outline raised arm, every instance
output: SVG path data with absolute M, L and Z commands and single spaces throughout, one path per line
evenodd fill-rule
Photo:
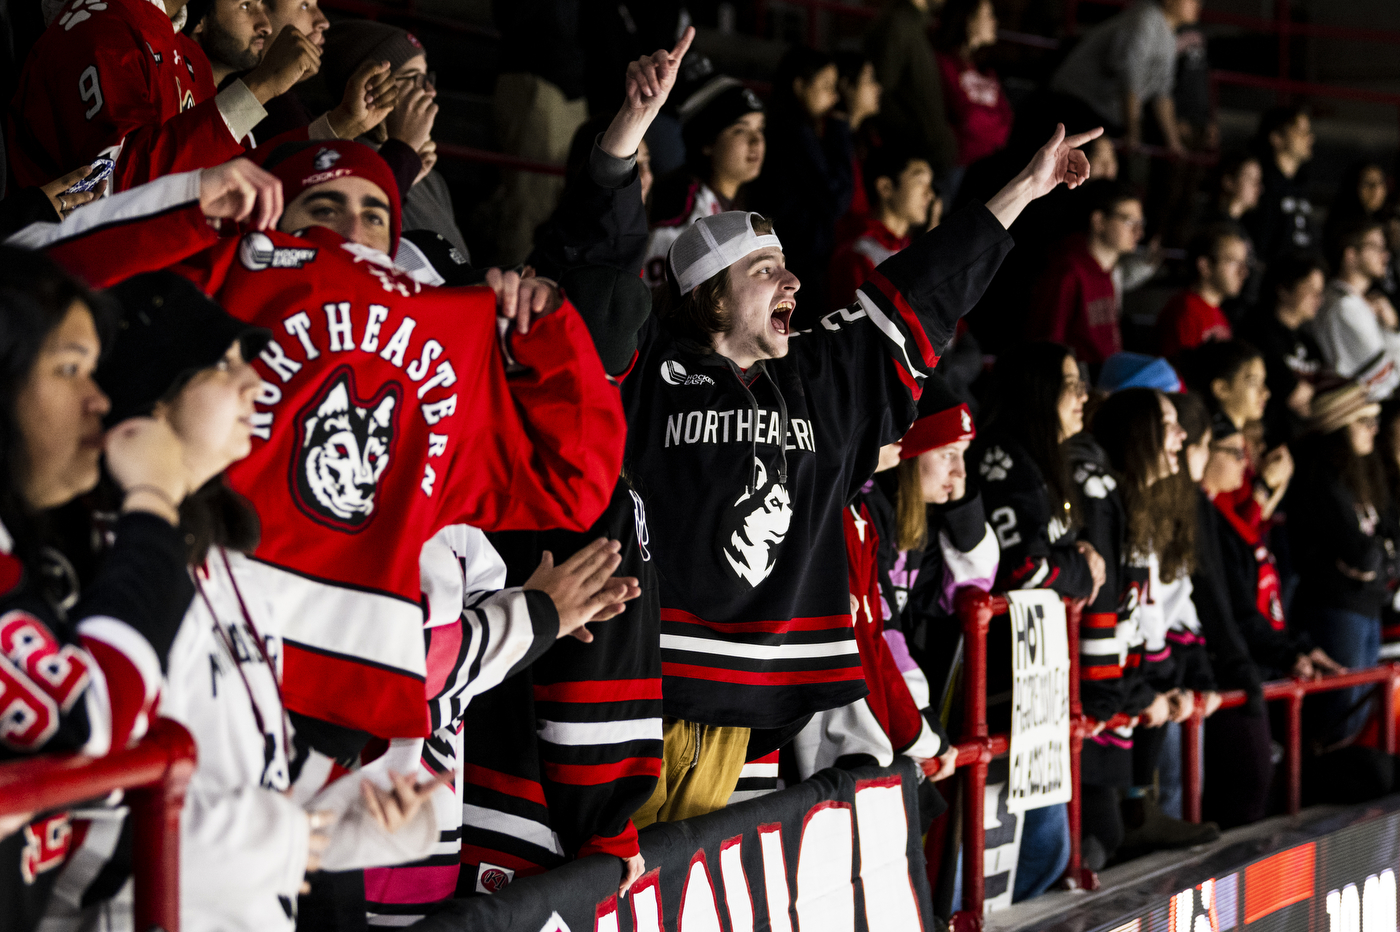
M 1078 149 L 1103 134 L 1102 127 L 1067 137 L 1064 124 L 1057 124 L 1056 130 L 1047 144 L 1040 149 L 1023 171 L 987 202 L 987 208 L 1005 228 L 1009 228 L 1030 202 L 1047 194 L 1062 182 L 1071 190 L 1089 180 L 1090 168 L 1087 156 Z

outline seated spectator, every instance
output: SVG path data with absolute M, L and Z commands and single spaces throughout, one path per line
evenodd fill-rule
M 1141 201 L 1127 189 L 1108 182 L 1092 182 L 1084 197 L 1090 208 L 1085 231 L 1067 238 L 1040 278 L 1031 301 L 1032 313 L 1027 335 L 1032 339 L 1064 343 L 1073 350 L 1077 358 L 1096 370 L 1110 356 L 1123 348 L 1120 324 L 1121 306 L 1112 273 L 1122 257 L 1136 249 L 1144 224 Z
M 405 230 L 428 230 L 445 238 L 466 257 L 469 251 L 456 221 L 452 202 L 445 178 L 434 171 L 437 147 L 431 135 L 438 109 L 434 80 L 421 43 L 408 31 L 381 23 L 360 20 L 341 23 L 327 35 L 323 69 L 324 82 L 334 98 L 349 94 L 363 68 L 387 60 L 400 95 L 391 113 L 358 140 L 375 149 L 391 148 L 399 150 L 385 159 L 398 159 L 393 165 L 404 164 L 406 152 L 417 155 L 419 166 L 411 178 L 396 175 L 402 199 L 403 222 Z
M 882 89 L 875 75 L 874 64 L 861 52 L 839 52 L 834 56 L 838 70 L 838 89 L 840 100 L 833 115 L 846 120 L 853 140 L 852 179 L 852 200 L 846 215 L 837 222 L 835 242 L 839 244 L 858 236 L 871 210 L 864 183 L 863 163 L 877 136 L 872 118 L 878 115 Z
M 1286 251 L 1318 248 L 1313 208 L 1307 192 L 1307 164 L 1312 158 L 1315 138 L 1309 112 L 1299 105 L 1272 108 L 1262 116 L 1252 146 L 1262 169 L 1263 186 L 1258 205 L 1240 219 L 1251 236 L 1258 256 L 1266 265 Z
M 753 205 L 770 217 L 784 241 L 785 261 L 789 269 L 807 284 L 810 306 L 818 311 L 825 307 L 826 270 L 833 253 L 836 221 L 849 209 L 852 193 L 852 140 L 847 123 L 830 115 L 839 101 L 836 64 L 828 54 L 796 45 L 780 60 L 768 106 L 767 147 L 764 170 L 754 184 Z
M 1360 220 L 1339 232 L 1329 251 L 1328 260 L 1333 270 L 1333 277 L 1326 290 L 1318 316 L 1310 326 L 1329 369 L 1344 378 L 1355 379 L 1365 386 L 1372 400 L 1381 401 L 1391 396 L 1400 382 L 1400 328 L 1393 311 L 1384 316 L 1371 299 L 1372 287 L 1386 272 L 1390 257 L 1383 225 L 1375 220 Z
M 937 178 L 950 170 L 957 160 L 957 142 L 947 119 L 940 70 L 928 36 L 931 0 L 890 0 L 866 32 L 863 50 L 874 64 L 876 76 L 883 90 L 879 123 L 885 141 L 898 141 L 928 155 Z
M 105 155 L 117 161 L 110 188 L 119 192 L 165 174 L 212 166 L 242 154 L 248 132 L 267 115 L 263 105 L 320 67 L 320 51 L 296 30 L 285 30 L 272 41 L 257 68 L 217 94 L 209 61 L 196 42 L 180 32 L 187 14 L 183 2 L 172 2 L 173 15 L 165 7 L 140 0 L 117 0 L 105 4 L 74 5 L 40 38 L 19 79 L 19 87 L 8 114 L 9 159 L 15 179 L 22 186 L 39 186 Z
M 0 461 L 0 519 L 4 532 L 0 558 L 3 610 L 25 612 L 32 622 L 28 639 L 11 640 L 0 656 L 0 672 L 6 684 L 7 726 L 0 748 L 0 762 L 43 752 L 80 752 L 97 757 L 142 738 L 152 718 L 162 670 L 193 591 L 185 566 L 183 536 L 178 530 L 178 504 L 207 477 L 185 465 L 211 452 L 204 446 L 186 447 L 166 420 L 144 418 L 125 421 L 106 433 L 101 422 L 111 403 L 91 378 L 112 327 L 106 306 L 44 256 L 0 246 L 0 340 L 6 402 L 0 416 L 6 454 Z M 74 835 L 68 811 L 6 820 L 0 835 L 0 907 L 9 928 L 30 932 L 43 916 Z M 93 577 L 81 583 L 72 569 L 78 554 L 64 556 L 52 548 L 45 514 L 90 492 L 98 483 L 104 449 L 106 467 L 121 497 L 113 544 Z M 63 658 L 68 674 L 56 683 L 42 662 L 55 656 Z M 37 869 L 25 848 L 43 839 L 46 856 Z M 49 851 L 49 840 L 56 840 L 62 851 Z
M 1316 644 L 1342 666 L 1358 668 L 1374 666 L 1379 660 L 1381 609 L 1388 596 L 1383 564 L 1389 503 L 1383 463 L 1375 448 L 1380 405 L 1371 400 L 1365 387 L 1353 381 L 1319 393 L 1313 402 L 1312 439 L 1300 452 L 1304 493 L 1291 499 L 1289 531 L 1301 578 L 1295 602 L 1297 618 Z M 1370 711 L 1361 701 L 1368 691 L 1362 687 L 1325 694 L 1313 703 L 1323 715 L 1317 740 L 1328 745 L 1357 734 Z
M 1188 261 L 1196 276 L 1192 287 L 1170 299 L 1160 314 L 1158 322 L 1158 349 L 1166 358 L 1173 359 L 1182 351 L 1212 340 L 1229 340 L 1232 335 L 1230 323 L 1220 309 L 1223 302 L 1239 295 L 1249 274 L 1250 245 L 1236 227 L 1223 225 L 1213 226 L 1194 237 L 1188 249 Z
M 1178 130 L 1173 96 L 1177 47 L 1176 29 L 1199 19 L 1200 0 L 1139 0 L 1125 10 L 1097 26 L 1081 38 L 1053 76 L 1050 87 L 1061 98 L 1056 116 L 1073 129 L 1103 123 L 1111 136 L 1124 138 L 1133 147 L 1144 142 L 1143 110 L 1150 105 L 1165 144 L 1174 151 L 1185 151 Z
M 908 246 L 913 236 L 927 227 L 931 207 L 935 199 L 932 170 L 926 160 L 890 144 L 872 151 L 866 162 L 867 193 L 874 210 L 859 236 L 838 248 L 830 264 L 830 309 L 846 307 L 856 300 L 856 289 L 866 282 L 877 265 Z
M 1388 200 L 1388 182 L 1384 166 L 1373 160 L 1364 160 L 1350 166 L 1341 178 L 1336 196 L 1327 211 L 1327 219 L 1323 233 L 1323 243 L 1330 244 L 1344 231 L 1358 221 L 1380 220 L 1384 222 L 1383 210 Z
M 1326 370 L 1324 356 L 1308 325 L 1315 319 L 1321 306 L 1326 282 L 1324 265 L 1320 259 L 1311 255 L 1289 253 L 1277 259 L 1269 271 L 1263 291 L 1264 302 L 1241 323 L 1241 336 L 1262 352 L 1269 396 L 1264 415 L 1267 442 L 1271 445 L 1290 442 L 1301 435 L 1310 412 L 1315 386 Z
M 1224 222 L 1238 223 L 1248 213 L 1258 206 L 1263 190 L 1263 176 L 1260 158 L 1252 152 L 1245 150 L 1237 150 L 1223 156 L 1218 164 L 1209 205 L 1202 220 L 1209 224 Z
M 652 229 L 644 262 L 644 276 L 654 290 L 664 282 L 667 252 L 683 230 L 697 219 L 744 206 L 746 186 L 758 177 L 763 167 L 766 148 L 764 107 L 755 94 L 733 78 L 718 75 L 692 94 L 680 107 L 686 151 L 686 167 L 656 180 L 650 208 Z
M 978 51 L 996 44 L 998 24 L 992 0 L 951 0 L 941 9 L 939 26 L 935 41 L 945 101 L 945 112 L 957 143 L 957 157 L 954 166 L 942 178 L 942 196 L 950 204 L 957 202 L 957 193 L 968 167 L 1002 149 L 1010 138 L 1014 113 L 995 71 L 977 66 L 975 61 Z

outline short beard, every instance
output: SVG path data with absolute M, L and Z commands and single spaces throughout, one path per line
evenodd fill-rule
M 229 69 L 236 73 L 252 70 L 260 63 L 262 55 L 246 44 L 240 45 L 239 41 L 218 22 L 212 11 L 203 20 L 199 41 L 211 62 Z

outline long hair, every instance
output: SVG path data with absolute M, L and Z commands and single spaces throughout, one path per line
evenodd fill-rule
M 658 316 L 674 335 L 691 340 L 704 346 L 710 345 L 715 334 L 728 333 L 732 327 L 732 317 L 723 306 L 729 294 L 728 268 L 722 269 L 685 295 L 681 295 L 667 256 L 665 263 L 665 280 L 657 307 Z M 774 232 L 771 219 L 756 216 L 751 220 L 755 234 L 762 235 Z
M 1163 462 L 1165 435 L 1161 409 L 1163 395 L 1152 388 L 1129 388 L 1112 394 L 1096 411 L 1092 426 L 1093 434 L 1106 453 L 1117 478 L 1127 514 L 1129 554 L 1141 558 L 1156 554 L 1162 580 L 1172 581 L 1194 569 L 1196 526 L 1196 502 L 1189 478 L 1179 473 L 1156 481 Z
M 924 501 L 918 456 L 901 460 L 896 469 L 897 490 L 895 499 L 897 537 L 897 545 L 899 550 L 923 550 L 927 542 L 927 505 Z
M 1351 447 L 1348 429 L 1344 427 L 1328 434 L 1320 440 L 1323 467 L 1341 478 L 1342 482 L 1358 505 L 1374 507 L 1378 512 L 1386 510 L 1391 499 L 1387 487 L 1385 466 L 1379 451 L 1385 448 L 1383 438 L 1378 435 L 1375 450 L 1364 456 L 1358 456 Z
M 218 546 L 247 553 L 254 551 L 260 541 L 261 528 L 259 516 L 249 500 L 226 485 L 224 477 L 221 473 L 185 499 L 179 506 L 180 527 L 186 534 L 189 565 L 197 567 L 204 563 L 211 547 Z
M 985 0 L 947 0 L 939 13 L 939 20 L 933 39 L 934 48 L 942 52 L 956 54 L 968 43 L 968 21 L 978 13 Z
M 772 116 L 779 121 L 787 120 L 808 121 L 812 119 L 796 96 L 792 86 L 794 81 L 800 79 L 808 84 L 824 69 L 835 64 L 835 59 L 826 52 L 800 45 L 793 45 L 782 57 L 775 73 L 769 105 Z
M 1065 504 L 1069 505 L 1067 520 L 1072 527 L 1078 525 L 1080 508 L 1076 489 L 1070 480 L 1068 463 L 1062 451 L 1059 439 L 1059 400 L 1062 394 L 1064 359 L 1073 357 L 1072 350 L 1062 344 L 1033 341 L 999 357 L 994 372 L 994 385 L 988 422 L 989 429 L 1003 432 L 1022 445 L 1040 470 L 1050 493 L 1052 514 L 1059 515 Z
M 42 253 L 0 246 L 0 517 L 14 541 L 15 556 L 36 569 L 42 531 L 40 516 L 27 504 L 22 490 L 29 468 L 25 441 L 19 428 L 16 406 L 47 338 L 61 324 L 74 304 L 83 304 L 91 311 L 99 336 L 105 346 L 113 329 L 107 303 L 95 297 L 85 286 Z

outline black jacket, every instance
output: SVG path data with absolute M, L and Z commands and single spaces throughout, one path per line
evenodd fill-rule
M 1271 394 L 1265 412 L 1266 439 L 1269 446 L 1292 442 L 1304 433 L 1305 422 L 1288 407 L 1287 401 L 1301 380 L 1315 384 L 1327 368 L 1318 343 L 1304 328 L 1290 330 L 1279 322 L 1271 310 L 1260 308 L 1248 316 L 1241 326 L 1239 335 L 1262 352 L 1266 368 L 1266 384 Z
M 622 386 L 629 427 L 626 464 L 652 518 L 652 549 L 660 581 L 666 714 L 705 723 L 766 729 L 783 727 L 815 712 L 845 705 L 866 695 L 850 619 L 842 510 L 873 472 L 879 447 L 902 437 L 914 419 L 916 389 L 954 334 L 958 319 L 972 307 L 1012 246 L 1010 236 L 984 206 L 964 210 L 881 265 L 851 308 L 827 314 L 813 330 L 793 334 L 788 355 L 741 372 L 728 360 L 671 332 L 653 317 L 638 332 L 638 356 Z
M 601 150 L 598 138 L 594 141 L 587 164 L 569 177 L 558 207 L 548 220 L 537 228 L 532 252 L 526 261 L 542 276 L 557 280 L 569 269 L 584 265 L 602 265 L 614 267 L 636 275 L 640 273 L 649 231 L 635 158 L 619 159 Z
M 1049 488 L 1038 465 L 1019 442 L 994 428 L 986 435 L 977 437 L 966 456 L 970 471 L 975 469 L 988 515 L 1002 551 L 995 588 L 999 589 L 1048 588 L 1068 598 L 1087 598 L 1093 589 L 1087 558 L 1076 549 L 1077 534 L 1065 525 L 1063 507 L 1052 507 Z
M 1377 618 L 1387 597 L 1384 560 L 1386 527 L 1378 510 L 1359 505 L 1340 475 L 1323 460 L 1316 450 L 1304 450 L 1300 457 L 1302 464 L 1288 500 L 1290 542 L 1301 577 L 1295 603 L 1310 609 L 1331 608 L 1342 609 Z M 1372 573 L 1370 581 L 1355 577 Z
M 1205 638 L 1205 649 L 1219 690 L 1242 689 L 1248 694 L 1250 711 L 1260 714 L 1264 711 L 1261 686 L 1265 678 L 1244 634 L 1244 627 L 1260 624 L 1273 629 L 1258 611 L 1254 599 L 1237 595 L 1238 587 L 1227 585 L 1225 563 L 1221 546 L 1221 530 L 1233 532 L 1222 519 L 1216 508 L 1203 493 L 1198 492 L 1197 567 L 1192 576 L 1193 590 L 1192 596 Z M 1272 648 L 1270 653 L 1277 660 L 1277 648 Z M 1244 613 L 1243 626 L 1238 612 Z
M 1260 159 L 1263 175 L 1263 189 L 1258 205 L 1240 219 L 1252 239 L 1259 256 L 1266 264 L 1287 251 L 1316 249 L 1319 245 L 1314 212 L 1307 193 L 1307 166 L 1301 167 L 1292 179 L 1283 176 L 1270 152 Z

